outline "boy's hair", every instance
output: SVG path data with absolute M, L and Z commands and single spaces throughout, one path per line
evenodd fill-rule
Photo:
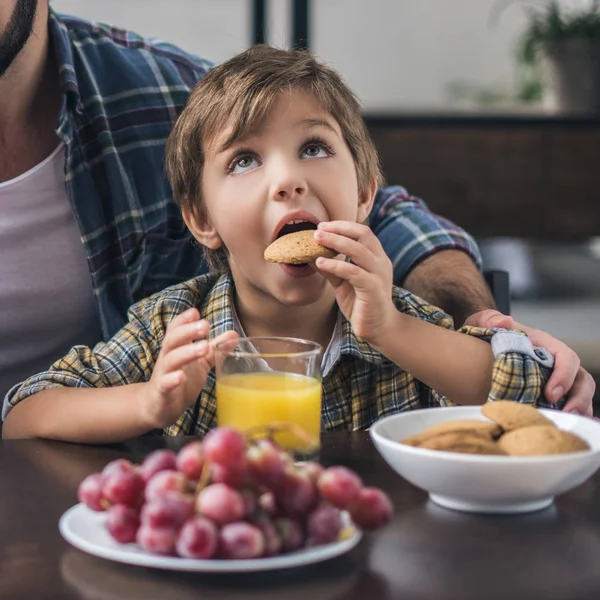
M 207 218 L 201 195 L 201 181 L 206 148 L 226 126 L 232 128 L 226 145 L 232 144 L 257 130 L 268 115 L 282 93 L 301 90 L 313 96 L 324 110 L 337 121 L 355 163 L 359 192 L 365 191 L 374 178 L 381 185 L 382 177 L 377 153 L 361 115 L 361 108 L 358 99 L 334 70 L 320 63 L 308 52 L 297 50 L 283 50 L 265 46 L 255 46 L 214 68 L 198 82 L 187 101 L 167 140 L 165 159 L 167 175 L 176 201 L 182 210 L 200 220 Z M 212 272 L 225 272 L 228 268 L 225 252 L 204 248 L 204 255 Z

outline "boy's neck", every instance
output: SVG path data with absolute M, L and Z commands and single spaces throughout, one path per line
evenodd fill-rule
M 236 311 L 246 336 L 272 336 L 293 337 L 310 340 L 321 344 L 324 352 L 327 347 L 332 336 L 338 316 L 338 308 L 335 300 L 325 297 L 319 303 L 306 306 L 281 306 L 273 310 L 268 308 L 263 304 L 259 306 L 247 303 L 237 293 L 235 299 Z

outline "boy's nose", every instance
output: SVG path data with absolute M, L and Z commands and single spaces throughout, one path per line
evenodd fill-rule
M 274 172 L 273 199 L 281 201 L 297 196 L 301 196 L 305 194 L 307 189 L 307 185 L 300 169 L 291 165 L 285 165 L 280 163 Z

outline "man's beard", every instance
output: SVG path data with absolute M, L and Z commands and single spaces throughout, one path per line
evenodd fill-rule
M 4 75 L 26 44 L 32 34 L 33 26 L 37 9 L 38 0 L 17 0 L 13 13 L 4 31 L 0 32 L 0 78 Z

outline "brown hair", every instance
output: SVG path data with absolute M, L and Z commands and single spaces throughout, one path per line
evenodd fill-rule
M 167 141 L 166 150 L 166 172 L 176 201 L 183 211 L 199 219 L 207 219 L 201 196 L 201 179 L 207 145 L 226 127 L 232 127 L 226 144 L 230 145 L 255 131 L 269 114 L 279 96 L 284 92 L 299 89 L 308 93 L 337 121 L 355 163 L 359 192 L 365 191 L 374 179 L 381 184 L 382 178 L 378 156 L 363 120 L 359 101 L 334 70 L 320 63 L 309 52 L 296 50 L 283 50 L 265 46 L 255 46 L 216 67 L 201 79 L 192 92 Z M 227 270 L 227 261 L 224 252 L 204 248 L 205 257 L 212 271 L 221 272 Z

